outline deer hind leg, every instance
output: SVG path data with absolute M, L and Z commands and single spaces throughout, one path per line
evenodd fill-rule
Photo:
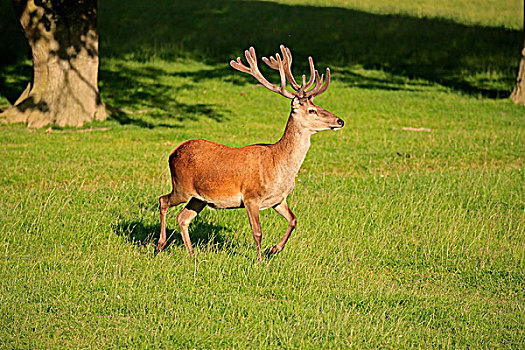
M 188 203 L 184 209 L 178 214 L 177 219 L 179 226 L 181 235 L 187 251 L 190 256 L 194 254 L 192 245 L 189 234 L 188 227 L 191 222 L 206 205 L 206 203 L 202 201 L 195 198 L 192 198 Z
M 256 245 L 257 251 L 257 255 L 258 261 L 262 263 L 261 249 L 262 233 L 260 224 L 259 213 L 259 206 L 253 203 L 245 202 L 245 206 L 249 220 L 253 235 Z
M 289 224 L 285 234 L 282 238 L 278 244 L 268 249 L 266 252 L 269 255 L 280 252 L 284 247 L 292 232 L 296 226 L 297 220 L 295 216 L 288 206 L 285 200 L 279 204 L 274 207 L 275 210 L 288 221 Z
M 161 228 L 160 237 L 155 251 L 157 253 L 163 250 L 167 244 L 166 229 L 166 215 L 168 210 L 172 207 L 184 202 L 185 201 L 179 198 L 172 192 L 170 194 L 164 195 L 159 198 L 160 219 L 161 223 Z

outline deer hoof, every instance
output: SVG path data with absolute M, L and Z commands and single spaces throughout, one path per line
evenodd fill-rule
M 162 243 L 164 244 L 160 244 L 160 243 L 156 246 L 154 254 L 155 254 L 155 256 L 163 250 L 164 250 L 165 246 L 166 246 L 166 242 Z
M 283 249 L 278 249 L 280 248 L 276 245 L 271 247 L 267 249 L 266 248 L 265 255 L 269 256 L 277 253 L 281 251 Z

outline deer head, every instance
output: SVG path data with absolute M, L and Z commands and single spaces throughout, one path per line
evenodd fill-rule
M 271 83 L 262 76 L 257 64 L 257 58 L 253 47 L 245 51 L 245 55 L 248 66 L 243 63 L 239 57 L 235 60 L 231 60 L 230 64 L 233 68 L 251 75 L 259 81 L 266 88 L 283 96 L 292 100 L 291 106 L 292 110 L 290 116 L 297 125 L 303 130 L 312 133 L 324 130 L 337 130 L 344 126 L 344 121 L 328 111 L 313 103 L 313 99 L 327 90 L 330 83 L 330 70 L 326 67 L 326 82 L 324 73 L 320 76 L 314 65 L 312 57 L 308 58 L 310 69 L 310 78 L 306 82 L 306 76 L 302 74 L 302 85 L 297 83 L 291 71 L 292 57 L 290 49 L 280 44 L 282 56 L 278 53 L 268 59 L 262 56 L 262 60 L 271 68 L 279 71 L 281 83 L 279 86 Z M 295 92 L 286 91 L 286 84 L 288 81 Z

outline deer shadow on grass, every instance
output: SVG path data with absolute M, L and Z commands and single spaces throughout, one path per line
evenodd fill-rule
M 226 237 L 222 234 L 231 231 L 223 226 L 213 224 L 202 218 L 197 217 L 191 224 L 189 228 L 190 237 L 194 248 L 205 248 L 223 251 L 235 252 L 237 244 Z M 152 225 L 145 225 L 142 221 L 134 220 L 122 220 L 115 226 L 114 231 L 117 235 L 123 237 L 130 243 L 137 246 L 157 245 L 156 244 L 160 236 L 160 222 Z M 181 236 L 178 228 L 167 227 L 167 233 L 168 239 L 166 248 L 172 245 L 184 247 L 184 243 Z

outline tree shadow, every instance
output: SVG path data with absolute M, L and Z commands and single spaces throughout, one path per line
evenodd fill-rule
M 196 120 L 203 116 L 219 121 L 223 121 L 223 114 L 210 106 L 206 104 L 188 104 L 177 102 L 176 109 L 172 111 L 177 113 L 176 115 L 170 114 L 155 114 L 144 117 L 140 117 L 141 111 L 135 112 L 125 109 L 114 107 L 106 103 L 106 106 L 110 112 L 110 120 L 114 120 L 123 125 L 132 125 L 144 128 L 152 129 L 157 127 L 174 128 L 182 128 L 184 120 L 192 119 Z
M 229 231 L 227 228 L 207 222 L 203 219 L 198 217 L 190 224 L 189 231 L 191 240 L 194 247 L 208 247 L 212 249 L 234 253 L 237 246 L 236 242 L 230 240 L 222 234 Z M 114 227 L 114 231 L 117 235 L 125 238 L 129 243 L 139 246 L 146 246 L 152 244 L 156 244 L 160 236 L 160 223 L 152 225 L 144 225 L 143 221 L 131 220 L 122 220 Z M 167 228 L 168 242 L 166 248 L 172 244 L 183 247 L 184 243 L 178 230 L 179 229 Z
M 281 42 L 290 47 L 295 55 L 296 72 L 307 72 L 307 56 L 312 55 L 320 67 L 327 66 L 345 68 L 360 67 L 385 71 L 397 76 L 422 79 L 432 83 L 437 83 L 466 94 L 480 94 L 492 98 L 507 97 L 515 76 L 522 42 L 521 31 L 475 25 L 465 25 L 441 18 L 417 18 L 406 15 L 383 15 L 342 8 L 287 5 L 263 1 L 206 0 L 196 2 L 187 0 L 175 2 L 159 1 L 147 6 L 139 1 L 130 1 L 124 8 L 119 1 L 109 0 L 100 4 L 101 51 L 111 56 L 122 57 L 132 52 L 135 59 L 147 59 L 153 56 L 170 60 L 179 57 L 190 57 L 218 66 L 217 70 L 186 75 L 196 82 L 211 77 L 228 79 L 237 73 L 228 67 L 229 60 L 238 56 L 252 44 L 261 55 L 274 54 Z M 391 75 L 365 86 L 375 89 L 392 89 Z M 341 76 L 334 74 L 334 78 L 353 87 L 357 79 L 367 78 L 346 74 Z M 117 12 L 119 16 L 110 15 Z
M 0 67 L 0 94 L 8 100 L 12 106 L 20 95 L 20 94 L 28 84 L 28 82 L 31 78 L 32 70 L 32 66 L 21 60 L 2 67 Z
M 2 71 L 7 67 L 15 64 L 21 60 L 30 57 L 30 49 L 18 22 L 12 1 L 0 1 L 0 49 L 2 53 L 0 56 L 0 67 Z M 0 74 L 0 83 L 5 82 L 4 79 L 3 74 Z M 4 86 L 0 85 L 2 93 L 4 92 Z M 25 84 L 27 85 L 27 79 L 24 79 Z M 19 90 L 17 94 L 21 94 Z M 30 70 L 28 75 L 30 75 L 31 70 Z
M 276 53 L 281 43 L 289 46 L 294 54 L 294 71 L 298 74 L 308 71 L 306 56 L 313 55 L 319 70 L 329 65 L 333 70 L 333 78 L 346 86 L 379 90 L 416 90 L 436 83 L 461 93 L 497 98 L 508 97 L 514 81 L 522 43 L 521 31 L 478 25 L 466 25 L 442 18 L 418 18 L 407 15 L 384 15 L 343 8 L 280 4 L 264 1 L 212 0 L 195 1 L 191 0 L 172 1 L 162 0 L 149 4 L 136 0 L 127 1 L 125 7 L 117 0 L 106 0 L 99 4 L 98 22 L 101 61 L 106 57 L 143 62 L 155 57 L 170 61 L 187 57 L 207 63 L 213 68 L 172 74 L 176 76 L 187 77 L 191 84 L 175 87 L 181 90 L 194 88 L 207 79 L 221 79 L 236 84 L 254 83 L 252 78 L 243 76 L 228 66 L 229 60 L 241 55 L 252 44 L 260 56 Z M 160 82 L 162 76 L 169 73 L 162 69 L 119 66 L 114 69 L 106 69 L 102 63 L 100 74 L 102 96 L 107 98 L 112 94 L 111 103 L 121 110 L 112 117 L 120 123 L 149 128 L 157 126 L 179 127 L 184 119 L 207 118 L 222 121 L 227 111 L 218 110 L 217 106 L 196 103 L 184 104 L 173 98 L 173 86 Z M 14 96 L 13 90 L 21 91 L 26 84 L 13 78 L 18 73 L 9 69 L 20 57 L 20 52 L 28 51 L 21 35 L 16 36 L 12 29 L 0 32 L 0 47 L 4 54 L 0 62 L 0 88 L 5 96 Z M 0 16 L 8 20 L 1 28 L 17 23 L 11 11 Z M 371 76 L 359 73 L 360 68 L 388 73 Z M 136 113 L 148 108 L 148 118 Z M 273 78 L 277 77 L 271 69 L 263 72 Z M 152 81 L 145 83 L 145 77 Z
M 121 63 L 116 63 L 109 69 L 101 68 L 100 72 L 101 78 L 101 83 L 104 87 L 102 97 L 106 102 L 111 100 L 111 105 L 107 105 L 110 112 L 111 118 L 123 125 L 132 125 L 149 129 L 157 127 L 179 128 L 183 126 L 185 121 L 190 120 L 207 119 L 219 122 L 223 121 L 228 110 L 216 105 L 200 103 L 182 103 L 177 98 L 177 94 L 184 90 L 192 90 L 197 88 L 192 84 L 185 84 L 177 86 L 164 81 L 160 81 L 159 77 L 173 76 L 177 75 L 159 67 L 145 66 L 131 66 Z M 104 91 L 112 91 L 106 95 Z

